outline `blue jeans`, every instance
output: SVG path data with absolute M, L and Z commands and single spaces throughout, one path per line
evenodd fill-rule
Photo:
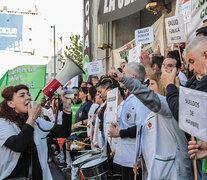
M 207 180 L 207 174 L 202 172 L 202 160 L 201 159 L 197 159 L 196 161 L 197 165 L 197 174 L 198 180 Z M 193 165 L 193 160 L 192 163 Z M 194 177 L 193 178 L 194 180 Z

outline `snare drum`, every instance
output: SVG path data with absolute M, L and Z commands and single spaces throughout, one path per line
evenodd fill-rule
M 72 165 L 75 167 L 79 167 L 85 163 L 87 163 L 89 161 L 100 157 L 100 154 L 94 154 L 94 151 L 91 151 L 86 153 L 82 155 L 81 155 L 74 161 L 73 161 Z
M 109 171 L 109 166 L 108 162 L 107 157 L 100 157 L 98 158 L 97 158 L 86 163 L 82 165 L 80 169 L 81 169 L 81 172 L 85 179 L 96 179 L 94 180 L 102 179 L 102 177 L 107 175 Z

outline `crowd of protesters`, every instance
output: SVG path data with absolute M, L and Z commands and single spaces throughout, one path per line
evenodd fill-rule
M 47 163 L 58 157 L 59 165 L 73 172 L 72 179 L 78 178 L 79 174 L 73 166 L 73 162 L 80 153 L 76 149 L 81 148 L 80 144 L 74 144 L 77 140 L 88 146 L 89 149 L 100 150 L 109 146 L 110 151 L 107 152 L 110 158 L 110 173 L 118 175 L 122 180 L 141 179 L 148 180 L 161 179 L 168 180 L 189 180 L 194 179 L 193 160 L 196 156 L 197 160 L 198 180 L 207 179 L 207 143 L 198 139 L 195 141 L 191 140 L 191 136 L 180 129 L 178 125 L 179 119 L 179 88 L 182 86 L 200 91 L 207 92 L 207 28 L 204 20 L 204 27 L 197 30 L 196 37 L 188 44 L 175 44 L 165 55 L 161 55 L 159 51 L 155 51 L 152 55 L 142 52 L 140 58 L 140 63 L 123 61 L 116 70 L 110 70 L 107 75 L 99 76 L 92 76 L 89 82 L 82 82 L 80 87 L 73 87 L 70 92 L 62 90 L 60 94 L 55 96 L 51 99 L 42 98 L 40 105 L 30 106 L 32 100 L 29 93 L 29 89 L 25 85 L 10 86 L 5 88 L 2 93 L 3 100 L 0 105 L 0 179 L 16 179 L 20 178 L 45 179 L 45 180 L 52 179 L 50 171 Z M 114 88 L 118 88 L 117 122 L 110 124 L 106 124 L 107 110 L 107 93 Z M 66 138 L 63 145 L 59 147 L 58 138 Z M 40 126 L 45 129 L 52 129 L 49 131 L 40 130 Z

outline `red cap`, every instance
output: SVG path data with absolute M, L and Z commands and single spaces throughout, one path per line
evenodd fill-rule
M 53 80 L 43 89 L 43 93 L 50 98 L 54 95 L 55 91 L 61 86 L 63 85 L 58 81 L 55 79 Z

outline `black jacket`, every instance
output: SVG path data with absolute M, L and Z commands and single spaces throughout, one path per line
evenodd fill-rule
M 170 109 L 175 119 L 178 121 L 179 105 L 179 93 L 177 87 L 173 84 L 169 84 L 167 87 L 167 101 Z M 207 92 L 207 75 L 205 76 L 199 81 L 198 82 L 195 88 L 195 90 L 197 90 Z

